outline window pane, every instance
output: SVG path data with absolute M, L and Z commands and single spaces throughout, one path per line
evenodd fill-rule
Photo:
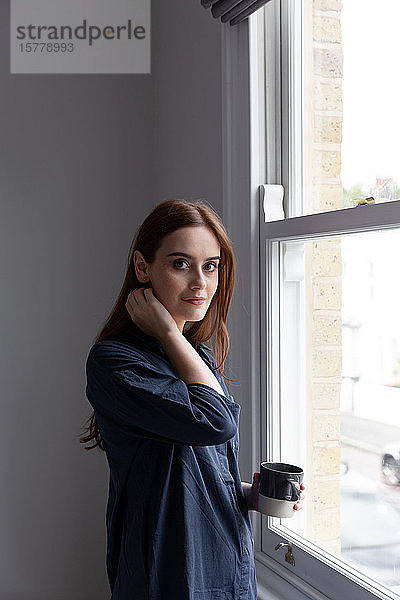
M 395 59 L 399 51 L 398 24 L 400 20 L 400 2 L 395 0 L 333 0 L 325 2 L 310 0 L 304 2 L 303 27 L 302 104 L 301 94 L 288 100 L 290 106 L 299 106 L 298 117 L 302 122 L 298 135 L 302 136 L 303 160 L 303 202 L 294 208 L 293 216 L 356 206 L 356 199 L 372 196 L 377 203 L 400 199 L 400 158 L 399 154 L 400 124 L 398 113 L 398 95 L 400 84 L 393 68 Z M 300 60 L 293 68 L 301 69 Z M 289 157 L 293 164 L 296 157 Z
M 273 520 L 278 524 L 296 532 L 383 585 L 400 592 L 400 279 L 397 275 L 397 257 L 400 252 L 400 229 L 387 229 L 378 231 L 293 241 L 280 242 L 281 277 L 280 296 L 280 374 L 281 460 L 304 467 L 307 498 L 303 501 L 304 508 L 291 519 Z

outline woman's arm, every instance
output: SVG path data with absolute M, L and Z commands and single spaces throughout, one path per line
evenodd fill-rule
M 165 350 L 178 375 L 186 384 L 195 383 L 201 383 L 212 388 L 220 394 L 225 395 L 224 391 L 216 378 L 205 362 L 186 338 L 176 328 L 176 331 L 167 331 L 162 333 L 158 338 Z
M 180 331 L 174 319 L 162 303 L 155 297 L 152 288 L 137 288 L 130 293 L 126 303 L 126 307 L 134 323 L 146 333 L 155 336 L 163 346 L 180 379 L 186 384 L 197 383 L 209 386 L 221 395 L 226 396 L 217 379 L 198 353 Z

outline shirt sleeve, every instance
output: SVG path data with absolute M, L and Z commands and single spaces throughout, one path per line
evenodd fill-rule
M 110 422 L 123 428 L 124 432 L 137 437 L 144 437 L 163 441 L 183 444 L 205 446 L 222 444 L 236 435 L 237 427 L 234 416 L 229 408 L 230 400 L 206 384 L 200 383 L 187 384 L 176 376 L 163 370 L 163 366 L 153 364 L 144 358 L 122 350 L 112 352 L 94 351 L 92 347 L 86 362 L 86 374 L 87 380 L 86 395 L 92 407 Z

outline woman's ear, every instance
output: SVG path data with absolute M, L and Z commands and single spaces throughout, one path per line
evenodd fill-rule
M 141 252 L 135 249 L 134 256 L 134 265 L 136 278 L 143 284 L 148 284 L 150 280 L 149 275 L 149 271 L 148 266 Z

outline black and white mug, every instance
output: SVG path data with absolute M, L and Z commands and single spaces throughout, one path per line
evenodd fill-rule
M 300 467 L 286 463 L 276 462 L 262 462 L 260 465 L 260 475 L 258 505 L 258 510 L 264 514 L 284 518 L 293 517 L 296 511 L 294 507 L 300 498 L 300 486 L 303 480 L 304 472 Z

